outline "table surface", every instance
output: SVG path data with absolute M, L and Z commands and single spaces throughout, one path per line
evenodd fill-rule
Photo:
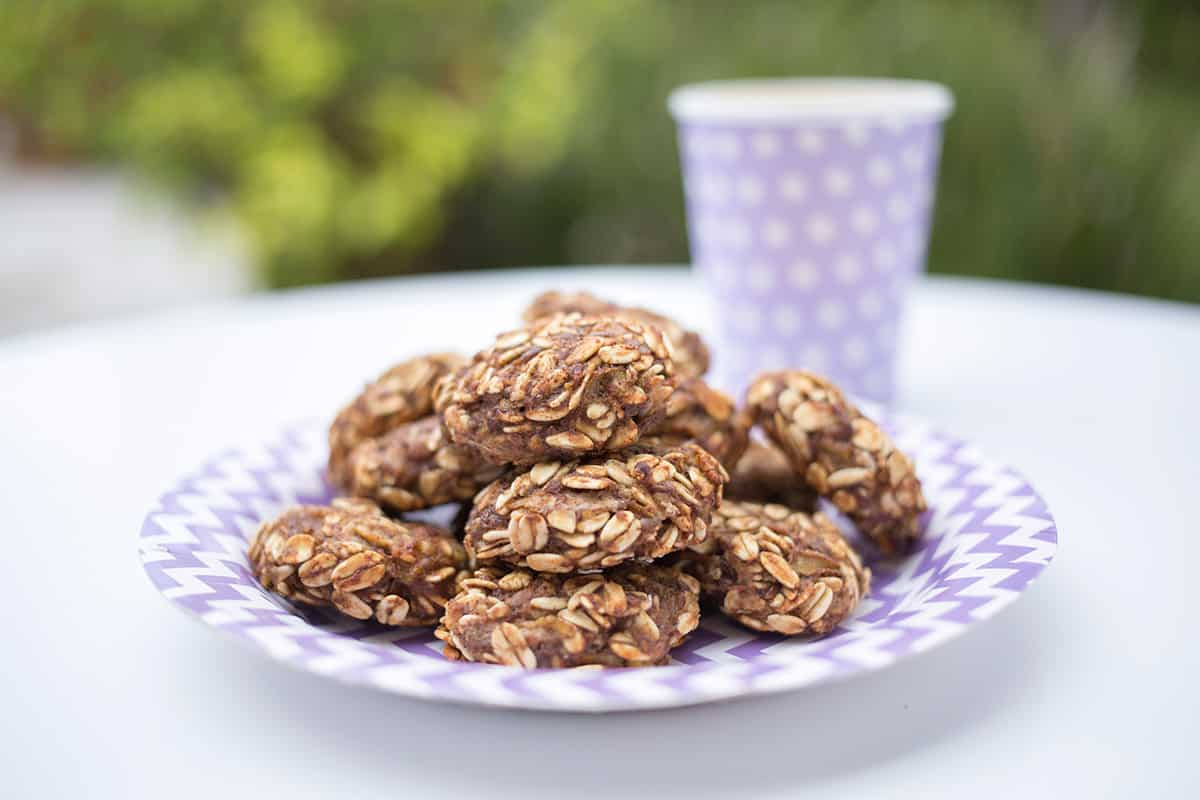
M 1025 472 L 1055 511 L 1061 536 L 1056 563 L 1012 607 L 955 641 L 881 672 L 810 691 L 684 709 L 592 717 L 437 705 L 344 686 L 288 670 L 188 619 L 158 597 L 140 570 L 135 539 L 143 515 L 167 483 L 228 444 L 253 440 L 295 419 L 324 416 L 395 358 L 436 347 L 469 350 L 514 320 L 524 300 L 543 287 L 586 287 L 696 320 L 704 316 L 700 293 L 686 271 L 667 267 L 460 274 L 290 292 L 0 341 L 0 507 L 9 539 L 7 587 L 12 604 L 2 647 L 0 766 L 14 797 L 209 797 L 221 793 L 286 796 L 518 797 L 551 796 L 768 797 L 820 792 L 822 797 L 928 797 L 968 791 L 979 797 L 1198 796 L 1200 771 L 1192 750 L 1200 732 L 1195 595 L 1187 589 L 1198 533 L 1190 505 L 1200 473 L 1200 308 L 1075 291 L 966 280 L 927 279 L 916 289 L 904 333 L 899 407 L 929 417 Z

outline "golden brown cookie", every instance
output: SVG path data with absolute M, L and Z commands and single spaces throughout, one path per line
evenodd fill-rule
M 608 568 L 629 560 L 648 561 L 703 541 L 712 511 L 719 502 L 727 474 L 712 455 L 691 443 L 661 454 L 635 452 L 566 462 L 546 461 L 489 485 L 477 497 L 467 525 L 466 550 L 482 564 L 498 560 L 543 572 L 560 573 Z
M 662 418 L 674 386 L 674 366 L 659 330 L 626 320 L 588 318 L 571 313 L 499 336 L 492 347 L 478 354 L 437 397 L 437 406 L 452 441 L 472 446 L 493 463 L 531 464 L 553 458 L 570 458 L 629 447 Z
M 732 399 L 722 392 L 711 387 L 698 377 L 682 380 L 669 399 L 664 419 L 649 434 L 642 437 L 638 445 L 654 451 L 671 449 L 689 441 L 697 443 L 717 458 L 727 470 L 732 470 L 742 456 L 748 444 L 750 423 L 749 415 L 737 409 Z
M 466 363 L 462 357 L 454 354 L 435 354 L 413 358 L 395 365 L 368 386 L 348 405 L 338 413 L 329 431 L 329 470 L 335 484 L 346 484 L 345 462 L 348 455 L 360 442 L 384 434 L 400 424 L 417 420 L 432 414 L 434 389 L 440 380 Z
M 680 566 L 700 580 L 703 597 L 719 606 L 723 612 L 750 629 L 788 634 L 826 634 L 855 609 L 869 589 L 870 573 L 833 523 L 822 514 L 809 515 L 780 506 L 724 501 L 714 514 L 708 540 L 680 557 Z
M 456 501 L 469 501 L 482 488 L 500 476 L 504 468 L 486 461 L 470 446 L 449 442 L 436 415 L 408 423 L 402 423 L 383 435 L 362 441 L 349 452 L 343 474 L 346 482 L 340 487 L 352 496 L 368 498 L 393 511 L 404 512 Z
M 445 654 L 448 658 L 521 667 L 644 666 L 666 663 L 670 649 L 679 644 L 699 624 L 698 581 L 676 569 L 652 565 L 629 565 L 601 574 L 564 576 L 541 574 L 519 569 L 482 568 L 462 582 L 463 591 L 450 600 L 436 636 L 446 643 Z
M 778 504 L 798 511 L 813 512 L 818 508 L 818 495 L 793 468 L 781 451 L 773 445 L 751 440 L 744 454 L 730 471 L 730 481 L 725 490 L 725 497 L 731 500 Z
M 788 371 L 760 375 L 747 390 L 748 404 L 757 421 L 813 489 L 829 499 L 887 554 L 903 551 L 921 534 L 920 515 L 927 506 L 911 461 L 874 422 L 860 413 L 832 383 L 810 372 Z
M 332 506 L 297 506 L 261 526 L 250 545 L 248 555 L 253 572 L 265 588 L 293 601 L 316 606 L 331 606 L 356 619 L 374 618 L 383 624 L 402 626 L 435 625 L 448 598 L 457 591 L 456 580 L 465 576 L 466 555 L 460 543 L 445 529 L 426 523 L 391 520 L 371 501 L 357 500 L 335 500 Z
M 643 308 L 621 306 L 601 299 L 587 292 L 564 293 L 556 291 L 548 291 L 536 297 L 522 315 L 526 322 L 534 322 L 551 317 L 556 314 L 576 312 L 591 316 L 605 316 L 631 320 L 656 327 L 663 332 L 671 348 L 677 374 L 681 377 L 694 377 L 704 375 L 708 370 L 710 357 L 708 348 L 699 335 L 685 329 L 670 318 Z

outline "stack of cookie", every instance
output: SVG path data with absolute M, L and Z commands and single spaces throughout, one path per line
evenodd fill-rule
M 525 314 L 525 327 L 505 333 L 468 362 L 451 355 L 424 356 L 393 367 L 338 415 L 330 431 L 330 476 L 353 499 L 293 510 L 259 530 L 249 554 L 263 585 L 297 602 L 333 606 L 352 616 L 392 625 L 438 625 L 447 657 L 527 667 L 660 665 L 699 623 L 700 599 L 750 628 L 789 635 L 826 633 L 852 612 L 869 587 L 869 572 L 832 522 L 815 510 L 818 494 L 827 498 L 885 552 L 896 552 L 916 536 L 923 499 L 910 462 L 828 382 L 805 372 L 764 374 L 750 387 L 745 410 L 703 382 L 709 354 L 699 336 L 652 312 L 615 306 L 586 294 L 539 296 Z M 403 519 L 401 513 L 451 502 L 466 502 L 457 532 Z

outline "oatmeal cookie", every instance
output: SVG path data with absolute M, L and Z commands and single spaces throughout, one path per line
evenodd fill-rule
M 345 469 L 347 456 L 360 442 L 383 434 L 400 424 L 417 420 L 432 414 L 434 389 L 440 380 L 466 363 L 462 357 L 454 354 L 435 354 L 413 358 L 395 365 L 366 387 L 360 395 L 338 413 L 329 431 L 329 471 L 336 484 L 344 485 L 347 480 Z
M 809 515 L 777 505 L 724 501 L 714 514 L 708 541 L 680 556 L 680 566 L 700 580 L 702 595 L 735 620 L 751 629 L 791 635 L 805 633 L 826 634 L 851 613 L 869 589 L 870 573 L 833 523 L 822 514 Z
M 445 529 L 426 523 L 391 520 L 369 500 L 335 500 L 332 506 L 297 506 L 261 526 L 249 546 L 248 557 L 254 574 L 264 587 L 290 600 L 316 606 L 331 606 L 352 617 L 364 620 L 373 617 L 385 625 L 414 626 L 437 624 L 448 598 L 457 591 L 456 581 L 465 577 L 466 556 L 460 543 Z
M 463 590 L 449 602 L 436 636 L 446 643 L 445 654 L 448 658 L 528 668 L 595 666 L 645 666 L 666 663 L 669 653 L 699 622 L 698 581 L 677 569 L 653 565 L 628 565 L 603 574 L 563 576 L 484 567 L 462 582 Z
M 747 390 L 748 404 L 757 421 L 812 488 L 850 517 L 862 533 L 872 539 L 885 554 L 901 552 L 921 535 L 920 516 L 927 506 L 911 461 L 874 422 L 861 414 L 832 383 L 806 371 L 787 371 L 760 375 Z
M 795 471 L 779 449 L 765 442 L 751 441 L 742 457 L 730 471 L 731 477 L 723 495 L 731 500 L 778 504 L 798 511 L 813 512 L 818 508 L 818 495 Z
M 492 347 L 480 353 L 437 395 L 437 407 L 452 441 L 473 446 L 494 463 L 530 464 L 554 458 L 574 458 L 590 453 L 623 449 L 636 443 L 643 432 L 660 422 L 674 387 L 674 366 L 659 330 L 627 320 L 585 318 L 579 314 L 569 314 L 498 336 Z
M 670 346 L 678 375 L 682 377 L 694 377 L 704 375 L 709 368 L 710 354 L 706 345 L 697 333 L 686 330 L 671 318 L 643 308 L 621 306 L 601 299 L 587 292 L 565 293 L 554 291 L 548 291 L 536 297 L 522 315 L 526 322 L 533 322 L 547 318 L 555 314 L 576 312 L 591 316 L 604 316 L 630 320 L 655 327 L 662 331 Z
M 352 449 L 346 459 L 342 488 L 350 495 L 372 499 L 389 510 L 402 512 L 458 501 L 468 501 L 482 488 L 500 476 L 504 467 L 488 463 L 470 446 L 450 442 L 443 431 L 438 417 L 432 416 L 409 423 L 402 423 L 383 435 L 362 441 Z
M 670 449 L 689 441 L 697 443 L 717 458 L 727 470 L 732 470 L 744 453 L 748 443 L 750 423 L 748 414 L 737 409 L 733 401 L 725 394 L 709 386 L 700 377 L 682 380 L 669 399 L 664 419 L 639 442 L 639 446 L 655 451 Z
M 467 526 L 466 551 L 481 563 L 499 560 L 541 572 L 564 572 L 605 569 L 629 560 L 648 561 L 705 540 L 712 510 L 719 502 L 727 473 L 710 453 L 691 443 L 661 454 L 635 452 L 563 462 L 548 461 L 492 483 L 477 496 Z

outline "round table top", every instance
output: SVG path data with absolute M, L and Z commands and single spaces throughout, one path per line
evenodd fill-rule
M 899 408 L 925 416 L 1023 471 L 1057 515 L 1061 549 L 1053 566 L 1014 606 L 959 639 L 886 670 L 813 690 L 677 710 L 597 716 L 559 715 L 432 704 L 344 686 L 288 670 L 184 617 L 155 594 L 137 562 L 136 537 L 142 517 L 166 483 L 227 445 L 260 438 L 299 418 L 323 418 L 396 358 L 439 347 L 470 351 L 515 320 L 524 301 L 545 287 L 579 288 L 656 307 L 705 327 L 701 291 L 680 268 L 607 268 L 471 273 L 402 279 L 282 293 L 0 340 L 0 506 L 9 541 L 9 597 L 0 764 L 14 796 L 199 797 L 269 791 L 280 796 L 522 797 L 559 796 L 758 797 L 926 797 L 968 791 L 979 796 L 1188 796 L 1200 791 L 1200 771 L 1190 753 L 1200 731 L 1195 595 L 1186 588 L 1198 536 L 1190 505 L 1200 473 L 1200 308 L 1078 291 L 959 279 L 925 279 L 915 289 L 903 336 Z

